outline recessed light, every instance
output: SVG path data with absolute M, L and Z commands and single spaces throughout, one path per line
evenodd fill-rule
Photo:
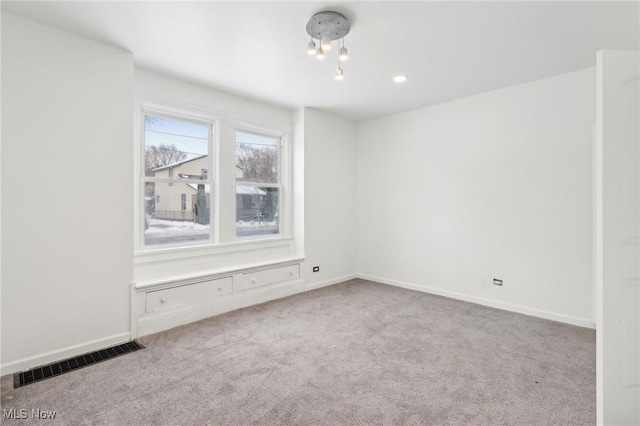
M 393 78 L 393 80 L 394 82 L 399 83 L 405 82 L 407 80 L 407 76 L 403 75 L 398 75 Z

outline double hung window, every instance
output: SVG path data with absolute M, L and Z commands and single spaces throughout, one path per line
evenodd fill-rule
M 185 247 L 222 244 L 245 240 L 258 240 L 287 235 L 284 219 L 288 216 L 284 195 L 287 187 L 287 134 L 212 117 L 196 114 L 180 113 L 173 110 L 169 113 L 160 108 L 143 109 L 141 111 L 141 154 L 137 184 L 140 189 L 140 206 L 137 210 L 140 229 L 137 246 L 140 251 L 172 247 Z

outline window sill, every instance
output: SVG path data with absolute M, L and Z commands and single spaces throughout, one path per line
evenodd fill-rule
M 183 258 L 191 258 L 199 256 L 206 256 L 218 254 L 249 251 L 270 248 L 280 247 L 290 245 L 293 241 L 293 237 L 278 237 L 274 238 L 270 238 L 246 240 L 242 240 L 219 244 L 205 244 L 196 246 L 180 247 L 171 247 L 140 251 L 134 253 L 134 265 L 156 262 L 166 260 L 173 260 Z
M 172 281 L 199 276 L 207 276 L 230 270 L 246 269 L 255 265 L 272 264 L 295 258 L 300 258 L 303 254 L 294 252 L 294 239 L 290 237 L 278 237 L 274 238 L 245 240 L 219 244 L 211 244 L 187 247 L 168 247 L 154 250 L 135 252 L 134 257 L 134 281 L 138 284 L 142 283 Z

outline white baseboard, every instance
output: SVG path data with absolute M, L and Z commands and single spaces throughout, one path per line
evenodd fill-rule
M 131 340 L 129 332 L 114 335 L 67 347 L 37 355 L 23 358 L 5 363 L 0 366 L 0 375 L 3 376 L 8 374 L 12 374 L 30 369 L 80 355 L 92 352 L 127 342 Z
M 305 286 L 305 291 L 313 290 L 332 285 L 347 281 L 358 278 L 357 274 L 350 274 L 344 276 L 320 282 L 319 283 L 309 284 Z
M 595 322 L 585 319 L 573 317 L 555 313 L 502 302 L 449 291 L 427 286 L 363 274 L 357 274 L 357 278 L 381 283 L 417 291 L 433 294 L 464 301 L 522 314 L 578 326 L 593 329 L 597 328 Z

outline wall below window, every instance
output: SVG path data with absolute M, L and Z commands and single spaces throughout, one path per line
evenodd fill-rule
M 358 271 L 361 276 L 385 282 L 587 326 L 594 325 L 592 266 L 592 124 L 595 118 L 595 69 L 584 70 L 537 81 L 359 124 L 357 153 Z M 503 287 L 493 286 L 493 278 L 503 279 Z
M 3 374 L 126 341 L 129 337 L 130 283 L 132 279 L 132 162 L 131 153 L 133 82 L 133 58 L 130 53 L 9 15 L 2 14 L 2 318 L 2 370 Z

